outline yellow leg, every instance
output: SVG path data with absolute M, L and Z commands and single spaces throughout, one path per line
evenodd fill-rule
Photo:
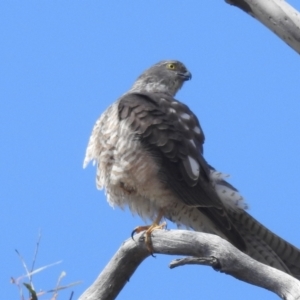
M 143 231 L 145 231 L 145 241 L 147 248 L 152 255 L 153 251 L 153 248 L 151 240 L 151 232 L 157 229 L 164 229 L 166 225 L 166 222 L 159 224 L 164 214 L 163 215 L 163 210 L 160 210 L 159 213 L 154 221 L 151 225 L 147 226 L 139 226 L 134 229 L 131 235 L 133 238 L 133 236 L 135 233 L 139 233 Z

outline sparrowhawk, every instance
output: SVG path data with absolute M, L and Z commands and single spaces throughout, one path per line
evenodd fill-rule
M 97 164 L 96 184 L 99 189 L 105 189 L 109 205 L 123 207 L 128 206 L 130 210 L 145 219 L 154 221 L 152 228 L 159 227 L 159 222 L 162 217 L 195 230 L 218 235 L 227 240 L 254 259 L 300 278 L 300 250 L 282 239 L 263 226 L 245 211 L 247 205 L 237 190 L 224 179 L 225 175 L 217 171 L 207 163 L 203 155 L 204 133 L 197 118 L 187 106 L 174 98 L 176 93 L 187 80 L 191 79 L 191 74 L 181 62 L 174 60 L 165 60 L 154 65 L 139 76 L 129 91 L 124 94 L 103 113 L 97 121 L 93 129 L 86 152 L 84 167 L 92 160 Z

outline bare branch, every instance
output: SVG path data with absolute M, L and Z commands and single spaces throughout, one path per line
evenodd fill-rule
M 172 268 L 189 263 L 213 266 L 212 267 L 216 270 L 223 272 L 241 280 L 274 292 L 283 299 L 290 300 L 300 299 L 300 281 L 285 273 L 254 260 L 240 251 L 223 239 L 215 235 L 208 234 L 183 230 L 173 230 L 169 231 L 161 230 L 156 230 L 152 236 L 153 247 L 156 253 L 162 254 L 192 256 L 183 260 L 172 262 L 170 266 Z M 79 300 L 94 300 L 99 299 L 106 300 L 115 299 L 124 286 L 142 261 L 150 255 L 143 240 L 143 233 L 136 235 L 134 240 L 130 239 L 126 240 L 92 285 L 80 296 Z
M 213 257 L 185 257 L 187 258 L 177 259 L 173 260 L 169 265 L 171 269 L 181 266 L 194 264 L 201 265 L 210 266 L 217 270 L 218 270 L 219 266 L 219 263 L 217 259 Z
M 41 230 L 39 230 L 37 243 L 36 244 L 36 248 L 35 250 L 33 259 L 30 273 L 31 273 L 35 270 L 34 269 L 36 261 L 39 248 L 42 235 L 41 232 Z M 31 274 L 29 278 L 30 283 L 33 288 L 32 275 L 32 274 Z
M 255 18 L 266 26 L 297 52 L 300 54 L 300 16 L 299 12 L 283 0 L 224 0 L 229 4 L 236 6 Z

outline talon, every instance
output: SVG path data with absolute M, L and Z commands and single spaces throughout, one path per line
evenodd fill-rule
M 166 222 L 164 222 L 161 224 L 154 223 L 150 226 L 149 227 L 147 231 L 146 229 L 145 236 L 145 242 L 148 250 L 153 257 L 156 257 L 153 254 L 154 251 L 151 239 L 151 235 L 154 230 L 160 229 L 164 229 L 166 226 Z
M 145 231 L 145 243 L 147 248 L 151 255 L 151 256 L 155 257 L 153 254 L 154 250 L 152 244 L 151 238 L 151 234 L 154 230 L 159 229 L 164 229 L 166 226 L 166 222 L 164 222 L 161 224 L 159 224 L 163 216 L 163 211 L 160 211 L 160 212 L 157 217 L 154 221 L 150 226 L 139 226 L 134 229 L 131 234 L 132 240 L 134 235 L 134 234 L 139 233 L 143 231 Z
M 134 234 L 140 233 L 140 232 L 148 230 L 151 226 L 138 226 L 132 231 L 131 236 L 131 237 L 134 241 L 133 235 L 134 237 Z

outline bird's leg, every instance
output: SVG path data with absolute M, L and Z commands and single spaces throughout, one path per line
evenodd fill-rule
M 133 238 L 133 236 L 135 233 L 139 233 L 143 231 L 145 231 L 145 241 L 147 248 L 152 255 L 153 251 L 153 248 L 151 240 L 151 232 L 157 229 L 162 229 L 166 227 L 166 222 L 159 224 L 164 214 L 162 209 L 161 209 L 158 214 L 156 218 L 152 224 L 148 226 L 139 226 L 134 229 L 131 235 Z

